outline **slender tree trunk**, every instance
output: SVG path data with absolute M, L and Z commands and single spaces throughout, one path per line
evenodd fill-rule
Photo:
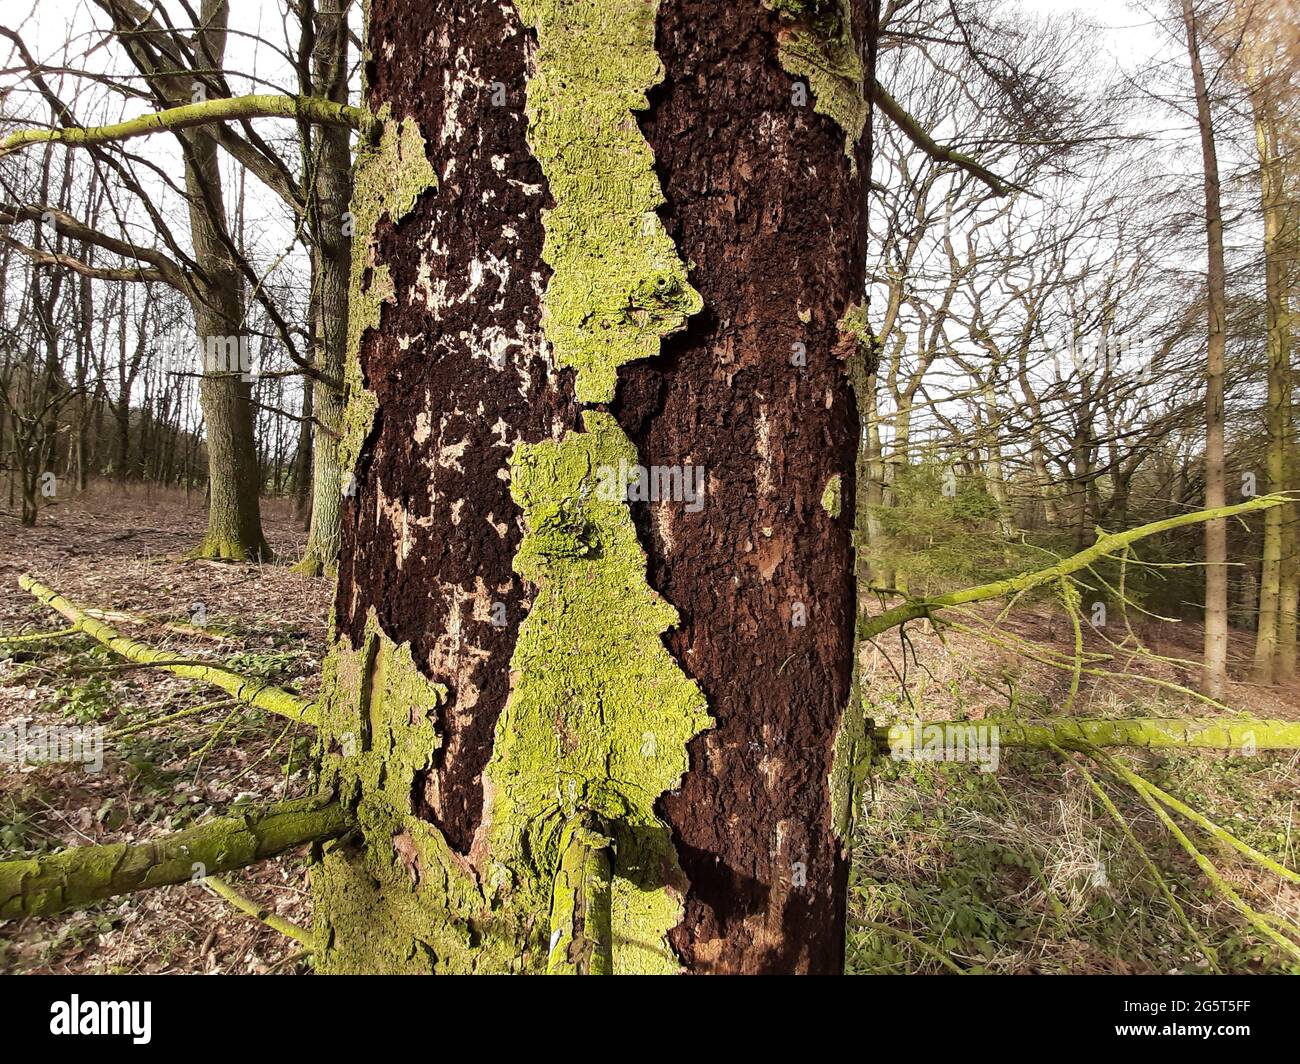
M 1294 680 L 1297 675 L 1297 616 L 1300 611 L 1300 506 L 1292 506 L 1284 519 L 1279 582 L 1278 644 L 1275 677 L 1280 683 Z M 1295 412 L 1297 369 L 1294 341 L 1283 380 L 1283 438 L 1285 442 L 1285 483 L 1288 488 L 1300 485 L 1300 441 Z M 1293 203 L 1286 217 L 1284 259 L 1289 265 L 1285 295 L 1287 312 L 1295 305 L 1295 278 L 1300 275 L 1300 262 L 1296 259 L 1300 248 L 1300 212 Z
M 1090 487 L 1092 483 L 1092 473 L 1094 446 L 1092 423 L 1093 414 L 1092 403 L 1091 379 L 1085 376 L 1081 380 L 1082 392 L 1072 446 L 1075 485 L 1071 492 L 1074 505 L 1073 522 L 1073 532 L 1074 548 L 1076 552 L 1086 548 L 1090 541 L 1088 516 Z
M 308 575 L 334 571 L 338 554 L 344 483 L 339 447 L 346 398 L 337 383 L 344 378 L 348 333 L 349 276 L 354 219 L 346 213 L 351 192 L 351 153 L 348 130 L 326 126 L 318 132 L 319 149 L 315 173 L 316 240 L 313 251 L 313 271 L 317 285 L 316 344 L 323 379 L 313 385 L 312 503 L 306 551 L 295 569 Z M 339 0 L 323 0 L 318 15 L 318 36 L 312 62 L 316 94 L 347 103 L 348 42 L 345 4 Z
M 1266 279 L 1267 365 L 1267 401 L 1265 421 L 1268 440 L 1265 471 L 1270 492 L 1286 489 L 1287 418 L 1285 408 L 1290 358 L 1291 334 L 1284 261 L 1281 246 L 1285 224 L 1286 205 L 1278 138 L 1266 102 L 1253 93 L 1255 132 L 1261 167 L 1261 201 L 1264 220 L 1264 244 Z M 1281 507 L 1265 512 L 1257 635 L 1252 678 L 1257 683 L 1270 683 L 1274 678 L 1279 644 L 1284 513 Z
M 1208 263 L 1207 290 L 1208 333 L 1206 380 L 1205 508 L 1221 508 L 1226 502 L 1224 435 L 1224 363 L 1226 343 L 1226 275 L 1223 225 L 1216 140 L 1210 97 L 1202 61 L 1197 19 L 1192 0 L 1181 0 L 1197 107 L 1197 119 L 1202 151 Z M 1207 696 L 1222 700 L 1226 689 L 1228 616 L 1227 527 L 1225 520 L 1213 520 L 1205 524 L 1205 621 L 1203 691 Z
M 357 483 L 345 505 L 335 624 L 321 713 L 323 779 L 356 814 L 360 830 L 325 850 L 312 878 L 324 971 L 543 971 L 839 972 L 842 966 L 853 751 L 864 737 L 848 707 L 855 609 L 850 534 L 858 421 L 846 367 L 861 338 L 867 162 L 863 69 L 874 27 L 866 0 L 844 4 L 853 21 L 788 22 L 757 0 L 519 0 L 517 5 L 451 0 L 370 0 L 368 106 L 388 117 L 381 142 L 359 159 L 344 461 Z M 587 867 L 610 884 L 602 904 L 572 905 L 572 874 Z M 796 343 L 807 344 L 806 366 L 790 362 Z M 593 933 L 609 953 L 591 961 Z
M 314 390 L 311 381 L 304 380 L 297 447 L 295 452 L 293 476 L 295 515 L 304 528 L 308 528 L 310 522 L 312 487 L 312 443 L 314 428 L 312 423 Z
M 863 419 L 862 460 L 859 464 L 859 511 L 866 549 L 860 552 L 869 559 L 860 576 L 869 584 L 880 586 L 893 586 L 894 574 L 887 559 L 876 554 L 883 547 L 884 533 L 879 511 L 885 504 L 886 465 L 882 454 L 877 397 L 877 374 L 864 372 L 868 367 L 864 364 L 856 382 L 857 398 Z
M 1014 519 L 1005 473 L 1001 444 L 1002 419 L 997 404 L 994 379 L 994 366 L 989 368 L 989 377 L 982 385 L 982 399 L 985 418 L 984 469 L 990 493 L 997 506 L 999 530 L 1003 536 L 1008 538 L 1012 535 Z

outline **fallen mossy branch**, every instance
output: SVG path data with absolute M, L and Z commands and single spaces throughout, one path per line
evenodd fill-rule
M 1097 677 L 1114 681 L 1121 680 L 1147 684 L 1182 695 L 1226 712 L 1233 712 L 1231 707 L 1198 691 L 1165 679 L 1134 672 L 1123 672 L 1093 667 L 1077 666 L 1077 658 L 1059 653 L 1046 646 L 1039 646 L 1036 653 L 1032 643 L 1014 636 L 1006 638 L 989 630 L 987 625 L 979 629 L 946 619 L 943 625 L 956 631 L 974 635 L 994 645 L 1015 651 L 1027 659 L 1054 668 L 1079 672 L 1082 676 Z M 1084 660 L 1096 662 L 1114 660 L 1114 655 L 1084 654 Z M 978 618 L 974 611 L 964 610 L 960 611 Z
M 72 146 L 85 146 L 124 141 L 161 132 L 174 132 L 219 122 L 269 117 L 296 119 L 314 124 L 346 126 L 369 134 L 376 121 L 365 109 L 315 97 L 266 94 L 251 94 L 235 97 L 214 99 L 165 109 L 106 126 L 92 127 L 71 126 L 55 129 L 28 129 L 13 133 L 0 142 L 0 157 L 33 144 L 54 142 Z
M 1216 867 L 1195 845 L 1172 818 L 1164 807 L 1148 789 L 1133 783 L 1127 770 L 1104 752 L 1094 747 L 1090 749 L 1085 746 L 1079 749 L 1121 780 L 1128 783 L 1148 806 L 1210 882 L 1213 888 L 1257 931 L 1295 959 L 1300 960 L 1300 946 L 1275 928 L 1258 912 L 1243 900 L 1224 879 Z M 1283 924 L 1294 933 L 1298 930 L 1288 924 Z
M 1185 803 L 1150 782 L 1101 748 L 1107 746 L 1200 750 L 1252 754 L 1262 750 L 1300 750 L 1300 722 L 1243 718 L 1219 719 L 1181 718 L 1072 718 L 1034 722 L 990 718 L 979 720 L 922 723 L 919 737 L 914 724 L 899 724 L 892 728 L 869 726 L 875 748 L 885 753 L 910 758 L 941 741 L 944 751 L 971 742 L 970 731 L 979 727 L 990 732 L 981 742 L 1004 747 L 1032 747 L 1050 749 L 1065 759 L 1070 751 L 1090 757 L 1120 784 L 1129 786 L 1155 814 L 1210 882 L 1213 889 L 1257 931 L 1292 956 L 1300 959 L 1300 946 L 1277 929 L 1300 936 L 1300 930 L 1290 922 L 1256 911 L 1237 894 L 1213 864 L 1170 817 L 1170 812 L 1179 813 L 1222 844 L 1238 851 L 1254 864 L 1294 884 L 1300 884 L 1300 874 L 1260 852 Z M 1211 967 L 1219 971 L 1217 955 L 1196 931 L 1161 873 L 1103 788 L 1082 763 L 1072 761 L 1134 848 L 1182 925 L 1205 954 Z
M 1022 594 L 1031 589 L 1087 568 L 1104 557 L 1148 537 L 1178 528 L 1295 503 L 1296 499 L 1288 495 L 1275 494 L 1254 498 L 1238 504 L 1179 515 L 1121 532 L 1100 535 L 1093 545 L 1047 568 L 944 594 L 909 600 L 874 617 L 860 617 L 857 634 L 860 640 L 868 640 L 912 620 L 929 617 L 938 610 Z
M 310 932 L 268 910 L 242 894 L 225 881 L 215 876 L 208 876 L 201 881 L 204 886 L 245 914 L 301 944 L 310 952 L 316 950 L 316 941 Z
M 212 640 L 218 642 L 224 642 L 234 638 L 229 634 L 217 631 L 212 628 L 186 622 L 172 620 L 121 610 L 101 610 L 88 608 L 83 611 L 90 616 L 110 624 L 120 622 L 143 626 L 157 626 L 177 634 Z
M 922 725 L 928 735 L 939 734 L 928 729 L 940 728 L 944 737 L 966 732 L 973 727 L 996 728 L 998 746 L 1046 748 L 1087 744 L 1098 747 L 1126 746 L 1148 748 L 1179 748 L 1234 753 L 1300 749 L 1300 722 L 1244 718 L 1064 718 L 1057 720 L 1028 721 L 1000 718 L 987 718 L 982 720 L 927 722 Z M 874 744 L 881 753 L 888 754 L 892 746 L 910 750 L 914 732 L 911 723 L 873 729 Z
M 316 724 L 317 710 L 315 703 L 267 682 L 249 677 L 223 666 L 195 661 L 178 663 L 169 655 L 123 635 L 26 573 L 18 581 L 21 587 L 72 622 L 76 628 L 129 661 L 161 668 L 176 675 L 205 682 L 223 690 L 239 701 L 251 706 L 305 723 Z
M 179 711 L 121 727 L 108 732 L 106 738 L 119 739 L 155 728 L 187 717 L 201 714 L 215 708 L 225 708 L 237 704 L 236 700 L 222 699 L 186 708 Z
M 125 843 L 71 847 L 58 853 L 0 863 L 0 919 L 46 916 L 129 892 L 205 878 L 210 874 L 241 868 L 306 843 L 332 839 L 348 831 L 353 822 L 350 812 L 337 802 L 311 797 L 279 803 L 256 812 L 220 817 L 160 839 L 136 844 Z
M 561 838 L 561 860 L 555 878 L 551 902 L 551 935 L 547 974 L 612 975 L 612 879 L 611 840 L 595 817 L 578 815 L 564 826 Z
M 880 932 L 889 934 L 910 944 L 939 963 L 954 974 L 964 976 L 969 974 L 938 949 L 911 933 L 883 922 L 861 919 L 856 919 L 852 922 L 857 926 L 869 928 Z
M 0 647 L 37 643 L 62 638 L 79 633 L 80 629 L 76 625 L 50 632 L 43 632 L 13 635 L 0 635 Z
M 1081 744 L 1079 749 L 1103 763 L 1106 767 L 1123 778 L 1135 791 L 1153 798 L 1169 809 L 1182 815 L 1220 842 L 1234 849 L 1261 867 L 1295 884 L 1300 884 L 1300 874 L 1258 851 L 1183 802 L 1151 782 L 1119 761 L 1102 753 L 1098 750 Z

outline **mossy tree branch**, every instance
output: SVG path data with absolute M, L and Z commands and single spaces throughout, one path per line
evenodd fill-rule
M 283 802 L 257 813 L 221 817 L 151 842 L 73 847 L 48 856 L 0 862 L 0 919 L 50 915 L 96 901 L 143 889 L 180 883 L 253 864 L 302 844 L 335 838 L 352 827 L 351 814 L 339 803 L 314 797 Z
M 1032 722 L 993 718 L 983 721 L 925 722 L 925 728 L 966 729 L 975 726 L 996 726 L 999 746 L 1049 748 L 1059 745 L 1087 744 L 1097 747 L 1124 746 L 1150 748 L 1176 748 L 1231 752 L 1300 749 L 1300 722 L 1243 718 L 1218 719 L 1196 718 L 1068 718 Z M 890 750 L 890 728 L 879 727 L 872 730 L 876 746 L 883 752 Z M 911 731 L 902 731 L 894 736 L 898 741 L 907 738 Z
M 1115 759 L 1103 754 L 1094 746 L 1078 744 L 1078 748 L 1098 760 L 1126 781 L 1134 790 L 1154 798 L 1169 809 L 1182 815 L 1220 842 L 1231 847 L 1261 867 L 1295 884 L 1300 884 L 1300 874 L 1276 861 L 1250 846 L 1197 811 Z
M 79 629 L 75 625 L 61 629 L 47 632 L 26 633 L 10 635 L 0 635 L 0 647 L 4 647 L 49 641 L 67 637 L 78 633 Z
M 54 142 L 72 146 L 85 146 L 119 142 L 161 132 L 173 132 L 215 123 L 267 117 L 290 118 L 309 123 L 350 127 L 368 135 L 375 121 L 364 109 L 317 97 L 262 94 L 252 94 L 192 103 L 142 115 L 119 123 L 96 127 L 71 126 L 58 129 L 31 129 L 15 132 L 0 142 L 0 156 L 19 150 L 31 144 Z
M 864 617 L 859 622 L 858 639 L 868 640 L 908 621 L 928 616 L 941 609 L 1022 594 L 1031 589 L 1087 568 L 1106 556 L 1153 535 L 1183 527 L 1295 503 L 1294 497 L 1282 493 L 1254 498 L 1239 504 L 1183 514 L 1121 532 L 1101 535 L 1092 546 L 1047 568 L 941 595 L 912 599 L 874 617 Z
M 215 876 L 208 876 L 202 880 L 203 885 L 208 889 L 225 900 L 238 910 L 302 945 L 309 951 L 316 950 L 316 941 L 310 932 L 264 908 L 238 891 L 227 882 Z
M 1150 785 L 1101 751 L 1081 746 L 1080 750 L 1121 779 L 1128 782 L 1207 878 L 1215 890 L 1257 931 L 1295 959 L 1300 960 L 1300 946 L 1273 927 L 1229 885 L 1214 865 L 1200 850 L 1177 824 L 1154 794 Z M 1288 923 L 1288 929 L 1295 930 Z
M 72 622 L 74 626 L 109 649 L 133 662 L 161 668 L 176 675 L 205 682 L 221 689 L 245 704 L 295 720 L 314 725 L 317 719 L 317 708 L 314 702 L 267 682 L 249 677 L 223 666 L 195 661 L 178 663 L 169 655 L 122 635 L 105 623 L 93 617 L 52 589 L 25 574 L 18 581 L 21 587 Z

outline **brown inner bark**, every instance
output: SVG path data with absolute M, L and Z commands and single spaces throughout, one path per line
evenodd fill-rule
M 663 503 L 633 506 L 649 559 L 650 583 L 682 613 L 682 625 L 666 637 L 670 652 L 702 686 L 717 726 L 691 742 L 691 772 L 660 804 L 691 886 L 673 945 L 692 972 L 842 971 L 846 868 L 830 826 L 828 782 L 833 738 L 849 694 L 854 604 L 850 538 L 851 506 L 835 521 L 820 506 L 831 475 L 843 474 L 843 498 L 851 500 L 858 421 L 843 363 L 835 356 L 840 316 L 863 295 L 866 149 L 860 146 L 856 175 L 844 153 L 844 132 L 831 120 L 793 102 L 791 77 L 779 64 L 775 40 L 781 22 L 757 0 L 721 5 L 703 0 L 661 0 L 657 43 L 667 74 L 642 122 L 669 203 L 662 214 L 706 306 L 684 333 L 665 341 L 662 358 L 624 369 L 616 412 L 646 465 L 700 463 L 707 469 L 708 499 L 697 515 Z M 797 343 L 806 344 L 807 367 L 790 364 Z M 864 26 L 866 3 L 856 2 L 857 26 Z

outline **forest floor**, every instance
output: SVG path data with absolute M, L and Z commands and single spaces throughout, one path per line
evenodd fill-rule
M 133 615 L 105 619 L 121 632 L 183 657 L 225 662 L 239 670 L 313 696 L 325 644 L 330 582 L 294 575 L 286 564 L 246 565 L 180 561 L 202 538 L 207 521 L 203 495 L 102 485 L 66 503 L 43 511 L 35 529 L 0 516 L 0 633 L 9 634 L 58 630 L 64 620 L 17 586 L 18 575 L 28 572 L 81 606 Z M 146 840 L 247 801 L 278 800 L 305 792 L 311 729 L 222 701 L 203 712 L 120 738 L 105 737 L 103 770 L 91 773 L 78 764 L 0 765 L 0 859 L 80 844 Z M 307 969 L 299 945 L 239 913 L 200 885 L 190 884 L 140 892 L 57 917 L 0 924 L 0 971 L 59 973 L 263 972 Z M 77 636 L 31 647 L 0 647 L 0 727 L 79 723 L 113 730 L 219 700 L 222 693 L 152 668 L 131 668 L 88 637 Z M 245 895 L 294 923 L 311 923 L 302 854 L 287 855 L 223 877 Z M 263 502 L 265 535 L 282 562 L 299 558 L 306 537 L 286 501 Z M 166 623 L 201 621 L 212 636 L 174 631 Z
M 972 764 L 878 761 L 867 785 L 855 845 L 847 958 L 851 972 L 943 971 L 936 951 L 964 970 L 1001 972 L 1195 972 L 1208 964 L 1127 838 L 1098 801 L 1078 767 L 1047 752 L 1003 750 L 993 773 Z M 287 502 L 263 503 L 267 536 L 282 562 L 267 566 L 181 561 L 203 535 L 203 497 L 104 485 L 45 512 L 34 530 L 0 515 L 0 634 L 52 631 L 63 621 L 16 585 L 26 571 L 82 606 L 111 612 L 117 629 L 182 656 L 222 662 L 311 696 L 325 645 L 330 583 L 289 572 L 306 539 Z M 306 789 L 310 731 L 224 702 L 158 727 L 107 740 L 101 772 L 59 763 L 0 767 L 0 860 L 76 844 L 147 840 L 243 802 L 296 796 Z M 310 972 L 301 947 L 235 910 L 197 884 L 136 893 L 65 915 L 0 924 L 0 972 Z M 1067 702 L 1071 674 L 1033 662 L 1016 638 L 1069 653 L 1074 637 L 1068 618 L 1046 602 L 1019 607 L 1001 627 L 1002 648 L 974 634 L 946 630 L 942 639 L 913 625 L 906 668 L 897 638 L 863 650 L 863 677 L 877 724 L 1058 714 Z M 80 635 L 0 650 L 0 726 L 81 723 L 117 730 L 218 701 L 219 693 L 154 669 L 132 668 Z M 1300 756 L 1125 753 L 1126 762 L 1263 852 L 1294 868 L 1300 832 L 1294 821 Z M 1297 967 L 1247 926 L 1136 797 L 1104 782 L 1127 823 L 1225 971 L 1291 971 Z M 1085 678 L 1070 710 L 1076 716 L 1209 716 L 1196 700 L 1139 680 Z M 298 852 L 223 877 L 256 902 L 303 927 L 311 922 L 303 856 Z M 1300 891 L 1196 837 L 1233 887 L 1258 911 L 1294 921 L 1300 919 Z M 1300 719 L 1300 688 L 1262 688 L 1234 682 L 1227 704 L 1256 717 Z M 1147 620 L 1135 633 L 1162 659 L 1198 657 L 1200 627 Z M 1142 657 L 1123 661 L 1121 672 L 1195 687 L 1195 675 L 1175 661 Z M 1232 647 L 1237 676 L 1249 662 L 1250 633 L 1235 632 Z M 199 621 L 207 634 L 167 626 Z M 1087 650 L 1106 649 L 1096 633 L 1088 633 Z

